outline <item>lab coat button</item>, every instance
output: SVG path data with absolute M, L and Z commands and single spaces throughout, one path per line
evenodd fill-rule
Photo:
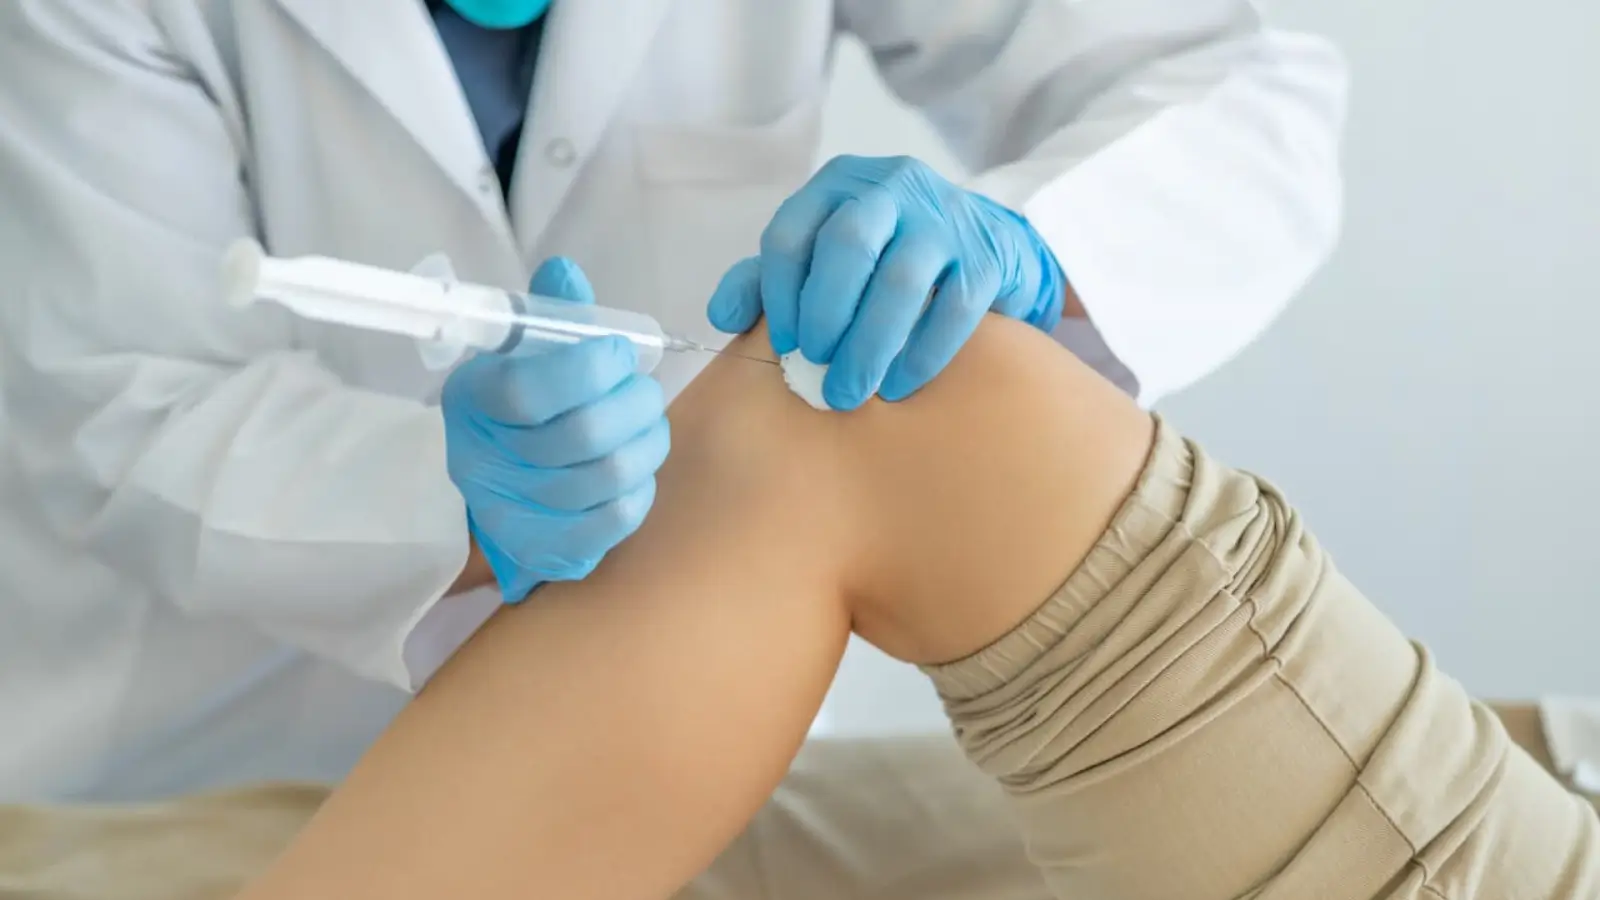
M 548 162 L 555 166 L 564 168 L 571 165 L 576 159 L 576 149 L 570 140 L 563 138 L 558 138 L 550 141 L 545 147 L 545 155 Z
M 492 166 L 486 166 L 479 172 L 478 187 L 481 192 L 487 194 L 495 193 L 499 189 L 498 178 L 498 174 Z

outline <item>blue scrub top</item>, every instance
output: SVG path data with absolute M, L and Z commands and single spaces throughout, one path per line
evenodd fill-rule
M 442 0 L 426 0 L 441 40 L 449 55 L 472 112 L 489 159 L 494 162 L 504 196 L 509 190 L 527 110 L 546 16 L 523 28 L 506 30 L 485 29 L 465 20 Z

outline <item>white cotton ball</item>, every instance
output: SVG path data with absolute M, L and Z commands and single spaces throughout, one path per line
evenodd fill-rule
M 785 381 L 791 390 L 815 409 L 822 410 L 830 409 L 823 395 L 823 383 L 827 370 L 827 366 L 811 362 L 798 350 L 782 355 L 780 362 Z

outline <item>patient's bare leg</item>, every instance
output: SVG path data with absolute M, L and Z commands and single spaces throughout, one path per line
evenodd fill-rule
M 1494 719 L 1437 674 L 1336 572 L 1276 493 L 1165 433 L 1152 448 L 1152 421 L 1044 336 L 1010 321 L 989 321 L 943 376 L 911 400 L 843 415 L 814 412 L 789 395 L 771 367 L 718 362 L 672 409 L 675 445 L 651 520 L 586 583 L 556 586 L 490 624 L 395 725 L 252 896 L 663 898 L 707 863 L 777 784 L 828 684 L 850 627 L 898 657 L 930 666 L 968 754 L 1008 790 L 1035 859 L 1058 897 L 1231 897 L 1259 889 L 1323 898 L 1501 895 L 1587 897 L 1597 889 L 1595 820 L 1506 742 Z
M 1139 468 L 1150 434 L 1150 421 L 1037 334 L 998 322 L 986 325 L 940 380 L 910 401 L 839 415 L 815 411 L 791 395 L 772 366 L 729 360 L 716 363 L 670 410 L 675 450 L 661 477 L 656 507 L 644 527 L 584 583 L 552 586 L 491 622 L 397 720 L 281 860 L 249 893 L 250 898 L 473 897 L 649 898 L 666 896 L 710 862 L 778 784 L 825 693 L 852 624 L 903 657 L 931 662 L 973 650 L 1026 617 L 1087 551 Z M 748 338 L 743 352 L 767 352 L 764 332 Z M 1046 398 L 1058 413 L 1038 414 Z

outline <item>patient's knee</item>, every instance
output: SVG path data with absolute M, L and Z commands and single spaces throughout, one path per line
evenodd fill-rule
M 1015 321 L 990 317 L 946 370 L 918 393 L 899 403 L 874 402 L 836 420 L 846 424 L 850 462 L 877 540 L 871 577 L 853 597 L 853 623 L 859 635 L 896 658 L 919 664 L 946 662 L 977 651 L 1024 621 L 1076 568 L 1131 490 L 1155 436 L 1151 417 L 1044 333 Z

